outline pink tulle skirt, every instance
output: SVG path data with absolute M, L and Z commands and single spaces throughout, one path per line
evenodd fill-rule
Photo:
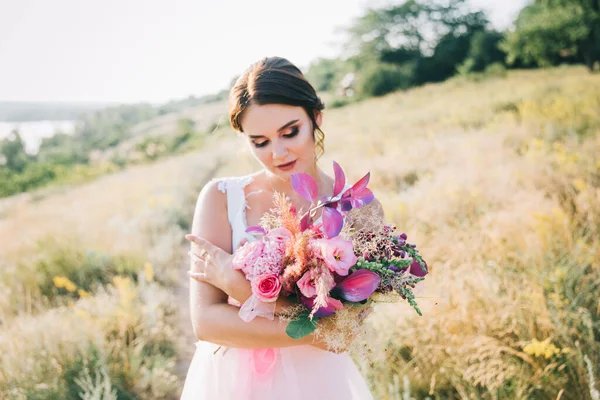
M 211 343 L 199 341 L 196 345 L 196 351 L 188 371 L 181 399 L 186 400 L 325 400 L 370 400 L 372 397 L 365 381 L 348 353 L 337 354 L 318 349 L 311 346 L 302 346 L 268 349 L 243 349 L 222 347 L 215 353 L 219 346 Z

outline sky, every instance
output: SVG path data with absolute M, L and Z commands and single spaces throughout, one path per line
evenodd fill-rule
M 0 0 L 0 101 L 129 102 L 146 101 L 156 103 L 213 93 L 228 87 L 230 81 L 263 56 L 282 56 L 302 68 L 318 57 L 333 57 L 338 55 L 344 38 L 340 28 L 347 26 L 368 7 L 378 2 L 362 0 L 307 0 L 297 1 L 275 0 Z M 496 28 L 503 28 L 511 22 L 526 0 L 471 0 L 474 6 L 485 9 Z

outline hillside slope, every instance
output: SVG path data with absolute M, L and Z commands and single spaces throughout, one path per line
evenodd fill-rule
M 352 180 L 371 170 L 371 187 L 382 203 L 387 217 L 417 245 L 433 271 L 418 300 L 425 315 L 419 318 L 405 304 L 379 305 L 370 320 L 373 364 L 357 359 L 370 381 L 375 398 L 394 399 L 404 390 L 401 381 L 407 378 L 414 396 L 502 398 L 555 398 L 562 389 L 566 398 L 589 398 L 591 389 L 584 356 L 598 366 L 597 342 L 580 321 L 584 313 L 589 327 L 599 322 L 594 283 L 600 275 L 598 231 L 600 224 L 600 76 L 588 74 L 582 67 L 510 72 L 506 77 L 494 77 L 481 81 L 458 79 L 401 92 L 325 112 L 326 153 L 321 164 L 330 172 L 332 159 L 339 162 Z M 148 263 L 161 290 L 175 294 L 179 310 L 187 307 L 185 242 L 181 239 L 189 227 L 196 197 L 203 184 L 212 177 L 242 174 L 258 169 L 243 141 L 225 126 L 209 138 L 202 150 L 127 169 L 78 187 L 61 189 L 5 200 L 0 221 L 0 338 L 0 354 L 14 369 L 5 377 L 14 385 L 26 386 L 28 367 L 11 359 L 29 351 L 17 344 L 36 337 L 36 331 L 28 331 L 29 338 L 9 328 L 26 319 L 48 324 L 44 315 L 57 305 L 47 301 L 39 286 L 40 262 L 57 262 L 43 248 L 49 244 L 65 251 L 94 250 L 113 256 L 126 254 L 133 260 L 130 268 L 141 273 Z M 180 379 L 193 348 L 188 319 L 180 315 L 181 324 L 162 339 L 178 343 Z M 76 269 L 45 267 L 43 273 L 76 277 Z M 86 303 L 75 296 L 65 306 L 80 309 Z M 178 386 L 173 384 L 169 395 L 175 397 Z M 52 340 L 65 340 L 57 333 Z M 164 371 L 176 371 L 174 364 Z

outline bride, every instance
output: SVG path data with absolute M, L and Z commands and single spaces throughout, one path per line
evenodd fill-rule
M 231 268 L 232 252 L 241 244 L 254 238 L 245 232 L 247 226 L 258 225 L 262 215 L 270 210 L 274 192 L 285 193 L 298 210 L 308 208 L 308 202 L 294 192 L 290 180 L 292 174 L 299 172 L 310 174 L 318 182 L 319 198 L 333 195 L 333 180 L 318 167 L 317 160 L 323 151 L 324 134 L 320 129 L 324 105 L 300 70 L 286 59 L 272 57 L 262 59 L 250 67 L 236 82 L 229 95 L 229 117 L 234 129 L 245 136 L 252 153 L 264 169 L 250 175 L 212 180 L 201 191 L 195 209 L 191 234 L 185 237 L 191 242 L 190 301 L 192 325 L 198 339 L 196 352 L 189 368 L 181 399 L 187 400 L 272 399 L 300 400 L 315 399 L 340 400 L 356 400 L 373 399 L 366 384 L 348 352 L 334 353 L 326 350 L 326 344 L 311 335 L 295 340 L 286 335 L 284 323 L 260 317 L 245 323 L 238 315 L 239 308 L 251 295 L 250 284 L 240 271 Z M 288 305 L 284 297 L 276 301 L 276 314 Z

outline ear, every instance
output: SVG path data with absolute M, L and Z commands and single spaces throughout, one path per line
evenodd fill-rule
M 320 127 L 322 124 L 322 113 L 320 111 L 316 110 L 314 111 L 315 121 L 318 127 Z

